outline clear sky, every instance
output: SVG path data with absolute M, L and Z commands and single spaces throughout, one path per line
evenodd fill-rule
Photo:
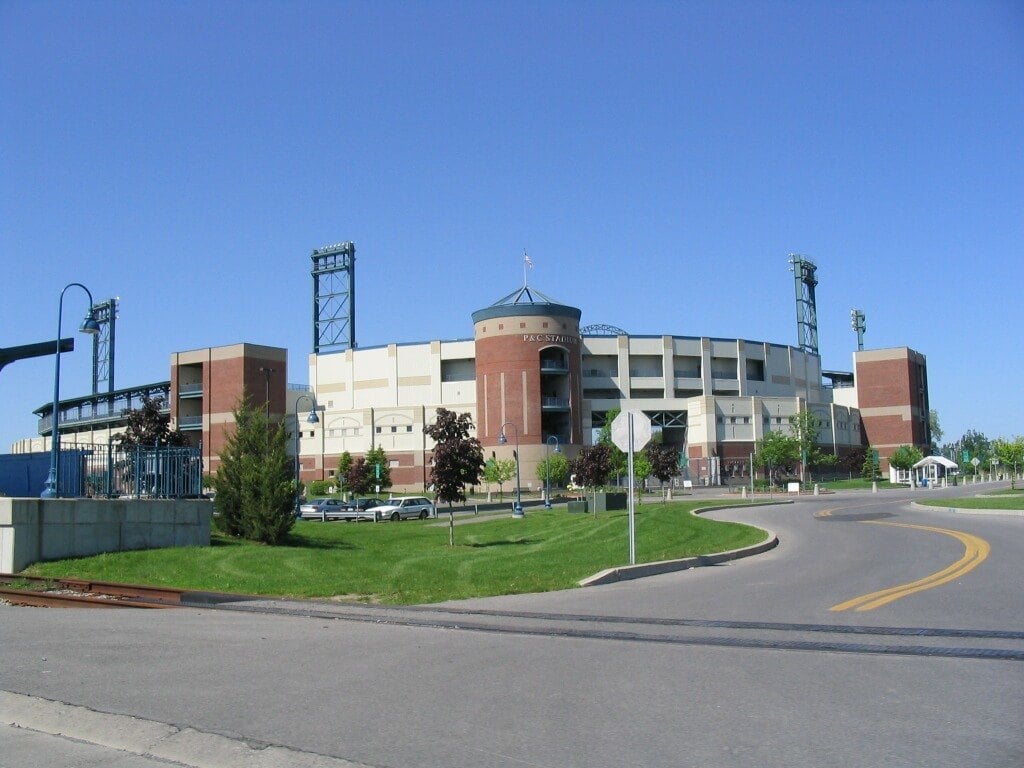
M 246 341 L 289 349 L 289 381 L 305 383 L 312 344 L 310 251 L 349 239 L 357 244 L 357 340 L 360 346 L 472 336 L 471 314 L 521 285 L 523 250 L 533 258 L 530 285 L 583 310 L 583 323 L 610 323 L 636 334 L 704 335 L 798 344 L 790 252 L 816 262 L 819 337 L 823 368 L 851 370 L 856 341 L 848 316 L 854 306 L 867 313 L 866 347 L 911 346 L 928 358 L 931 402 L 949 439 L 975 428 L 991 437 L 1024 434 L 1022 327 L 1024 293 L 1024 5 L 1020 2 L 418 2 L 0 2 L 0 347 L 55 338 L 59 291 L 73 280 L 87 285 L 97 300 L 119 296 L 115 382 L 120 388 L 167 379 L 171 352 Z M 38 432 L 32 410 L 52 399 L 53 359 L 17 361 L 0 372 L 0 448 Z M 88 306 L 84 292 L 72 287 L 65 296 L 63 336 L 77 335 L 77 350 L 62 357 L 61 396 L 90 392 L 90 338 L 73 333 Z

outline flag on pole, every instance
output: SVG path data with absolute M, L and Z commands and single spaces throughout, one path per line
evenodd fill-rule
M 534 264 L 531 258 L 524 250 L 524 263 L 526 267 L 533 268 Z

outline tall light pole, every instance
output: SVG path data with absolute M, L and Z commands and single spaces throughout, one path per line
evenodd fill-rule
M 555 453 L 560 453 L 559 442 L 557 435 L 550 435 L 545 442 L 546 447 L 545 454 L 545 486 L 545 500 L 544 505 L 546 509 L 550 509 L 552 506 L 550 498 L 551 493 L 550 488 L 550 446 L 552 441 L 554 441 L 554 449 Z
M 54 391 L 51 418 L 51 459 L 48 477 L 40 498 L 59 498 L 59 475 L 58 470 L 60 437 L 59 432 L 59 388 L 61 349 L 59 342 L 55 354 L 54 383 Z M 100 332 L 99 324 L 95 316 L 94 303 L 91 292 L 82 284 L 75 282 L 65 286 L 60 295 L 58 310 L 58 325 L 57 340 L 61 338 L 62 308 L 64 295 L 68 288 L 75 286 L 82 288 L 87 294 L 89 302 L 89 312 L 79 328 L 81 332 L 94 335 Z
M 309 400 L 312 405 L 311 409 L 305 421 L 310 424 L 316 424 L 320 422 L 316 412 L 316 402 L 312 396 L 303 394 L 296 400 L 295 407 L 295 432 L 294 443 L 295 465 L 295 514 L 297 517 L 300 513 L 300 445 L 299 441 L 300 429 L 298 414 L 300 402 L 304 399 Z
M 511 422 L 506 422 L 500 426 L 499 443 L 503 445 L 507 444 L 507 440 L 505 432 L 505 427 L 512 427 L 515 431 L 515 450 L 514 455 L 516 467 L 516 500 L 513 509 L 513 518 L 520 518 L 524 517 L 524 512 L 521 501 L 520 467 L 519 446 L 519 436 L 517 426 Z
M 268 425 L 270 418 L 270 380 L 271 374 L 276 372 L 276 369 L 268 367 L 260 367 L 260 372 L 264 374 L 266 383 L 265 390 L 265 412 Z

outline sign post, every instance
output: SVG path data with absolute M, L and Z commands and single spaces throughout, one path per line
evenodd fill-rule
M 611 427 L 611 439 L 616 446 L 627 453 L 628 493 L 628 514 L 629 564 L 634 565 L 636 561 L 635 542 L 634 458 L 635 451 L 643 448 L 651 440 L 652 431 L 650 419 L 641 411 L 637 410 L 622 411 L 613 421 Z

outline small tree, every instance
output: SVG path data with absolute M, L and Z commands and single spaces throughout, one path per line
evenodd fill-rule
M 449 505 L 449 545 L 454 546 L 454 521 L 452 505 L 455 501 L 466 502 L 465 487 L 479 484 L 484 463 L 482 448 L 478 439 L 469 436 L 474 424 L 468 413 L 457 414 L 444 408 L 437 408 L 435 422 L 423 430 L 435 443 L 431 476 L 436 499 Z
M 801 465 L 801 482 L 807 482 L 807 472 L 813 453 L 816 449 L 820 429 L 818 417 L 809 410 L 805 409 L 789 417 L 789 420 L 792 436 L 796 441 L 798 448 L 798 459 Z
M 500 498 L 503 502 L 503 487 L 504 483 L 509 481 L 515 476 L 516 464 L 515 459 L 500 459 L 492 458 L 487 461 L 483 470 L 483 478 L 486 483 L 491 484 L 499 484 L 499 490 Z
M 1011 489 L 1015 490 L 1016 475 L 1018 467 L 1024 466 L 1024 437 L 1017 437 L 1011 440 L 999 438 L 993 441 L 991 445 L 993 455 L 998 460 L 1000 464 L 1006 467 L 1011 476 Z
M 551 486 L 558 486 L 564 484 L 568 476 L 570 464 L 568 459 L 564 453 L 558 452 L 548 454 L 545 459 L 538 463 L 537 470 L 537 478 L 543 484 L 550 480 Z
M 864 459 L 861 470 L 861 474 L 863 478 L 874 481 L 880 478 L 878 463 L 875 458 L 876 452 L 869 447 L 865 453 Z
M 800 445 L 796 438 L 778 431 L 772 431 L 766 433 L 762 439 L 756 443 L 754 458 L 754 464 L 759 467 L 765 468 L 768 475 L 768 483 L 772 482 L 770 475 L 773 470 L 780 469 L 788 469 L 799 460 L 800 452 Z
M 651 466 L 647 454 L 643 451 L 638 452 L 634 452 L 633 463 L 633 473 L 634 485 L 638 500 L 642 500 L 642 493 L 646 479 L 651 475 Z M 627 472 L 628 470 L 628 455 L 627 457 Z
M 381 492 L 391 488 L 392 484 L 390 469 L 390 463 L 387 455 L 383 448 L 378 445 L 367 452 L 365 457 L 369 472 L 374 480 L 371 484 L 371 488 L 375 488 L 379 486 Z
M 353 462 L 353 458 L 350 452 L 346 450 L 340 455 L 337 474 L 339 491 L 343 492 L 347 490 L 347 480 L 348 474 Z
M 605 484 L 611 471 L 610 447 L 602 442 L 594 446 L 582 449 L 572 464 L 572 472 L 575 476 L 575 483 L 584 487 L 597 487 Z
M 287 452 L 287 436 L 282 424 L 268 425 L 264 409 L 243 400 L 234 410 L 235 430 L 228 437 L 225 447 L 220 454 L 221 462 L 214 479 L 216 515 L 214 521 L 218 528 L 229 535 L 275 545 L 284 540 L 294 523 L 294 492 L 293 463 Z
M 375 486 L 376 480 L 373 469 L 367 462 L 365 457 L 360 456 L 353 459 L 345 476 L 345 485 L 351 493 L 357 496 L 365 495 L 371 491 Z
M 616 477 L 616 481 L 627 473 L 628 467 L 628 455 L 613 443 L 611 436 L 611 427 L 613 422 L 621 413 L 621 408 L 613 408 L 606 413 L 604 424 L 599 433 L 597 444 L 608 446 L 609 471 L 608 475 Z
M 170 430 L 170 416 L 161 412 L 165 400 L 160 396 L 153 398 L 143 395 L 141 408 L 130 410 L 127 414 L 127 422 L 124 432 L 116 438 L 117 443 L 123 450 L 138 447 L 151 447 L 157 444 L 164 446 L 187 446 L 187 438 L 179 429 Z
M 660 442 L 652 441 L 645 448 L 645 453 L 650 466 L 650 474 L 659 480 L 664 492 L 664 484 L 679 473 L 678 456 L 675 448 Z M 665 497 L 663 492 L 663 502 Z
M 902 445 L 893 452 L 888 461 L 890 465 L 898 470 L 908 471 L 912 469 L 914 465 L 923 458 L 922 452 L 916 446 Z M 912 478 L 910 481 L 913 484 Z

